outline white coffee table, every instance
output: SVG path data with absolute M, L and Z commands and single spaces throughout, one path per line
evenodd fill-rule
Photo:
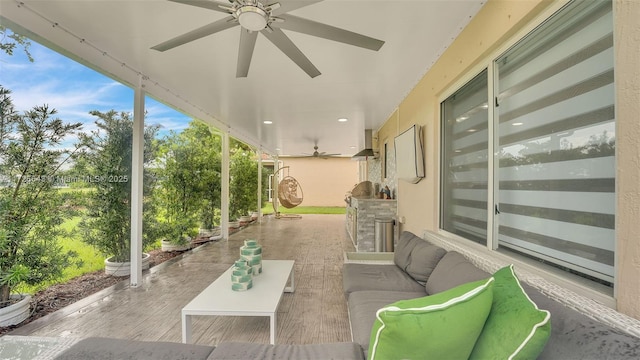
M 191 343 L 191 336 L 192 330 L 191 317 L 195 315 L 220 316 L 270 316 L 270 343 L 275 345 L 276 321 L 276 312 L 283 292 L 294 292 L 294 260 L 262 260 L 263 272 L 253 278 L 253 288 L 240 292 L 231 290 L 231 276 L 233 265 L 216 280 L 206 288 L 182 309 L 182 343 Z M 286 286 L 288 281 L 290 285 Z

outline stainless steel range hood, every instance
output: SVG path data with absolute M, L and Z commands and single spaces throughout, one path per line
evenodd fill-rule
M 365 132 L 365 148 L 360 151 L 354 155 L 353 154 L 352 159 L 360 161 L 363 160 L 367 160 L 368 158 L 372 158 L 376 155 L 372 147 L 372 130 L 370 129 L 366 129 Z

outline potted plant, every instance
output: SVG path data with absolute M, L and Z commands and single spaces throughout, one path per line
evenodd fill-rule
M 65 213 L 62 209 L 62 201 L 59 193 L 53 186 L 56 176 L 63 165 L 73 156 L 79 152 L 80 147 L 76 147 L 72 150 L 63 150 L 61 144 L 64 139 L 80 130 L 81 123 L 70 124 L 54 117 L 56 110 L 43 106 L 37 106 L 21 115 L 16 111 L 10 96 L 10 90 L 0 87 L 0 177 L 1 181 L 0 202 L 0 326 L 12 325 L 20 322 L 28 316 L 29 306 L 29 297 L 12 294 L 13 290 L 24 284 L 32 285 L 59 278 L 65 268 L 72 264 L 74 254 L 61 248 L 56 238 L 63 233 L 58 226 L 62 223 Z M 17 315 L 15 307 L 20 307 Z
M 247 223 L 252 221 L 252 215 L 257 206 L 258 200 L 258 163 L 254 152 L 238 144 L 234 150 L 231 159 L 230 174 L 231 172 L 230 187 L 230 218 L 236 218 L 241 223 Z M 262 171 L 262 206 L 266 203 L 268 187 L 268 181 L 269 173 L 266 171 Z M 257 211 L 254 217 L 257 218 Z
M 255 209 L 258 197 L 257 194 L 257 164 L 253 152 L 239 148 L 231 155 L 230 174 L 230 218 L 235 218 L 241 224 L 251 222 L 250 210 Z
M 171 218 L 166 221 L 160 221 L 159 226 L 162 230 L 161 250 L 166 252 L 177 251 L 184 251 L 189 250 L 193 246 L 192 241 L 198 233 L 197 226 L 197 222 L 193 216 L 186 216 Z
M 210 239 L 210 238 L 220 236 L 221 232 L 221 227 L 214 224 L 220 223 L 221 216 L 221 212 L 219 208 L 211 208 L 208 203 L 207 205 L 203 207 L 201 218 L 201 223 L 199 231 L 198 236 L 199 237 Z
M 125 276 L 130 273 L 131 201 L 131 185 L 129 181 L 131 174 L 132 144 L 133 136 L 133 122 L 128 113 L 111 110 L 105 113 L 95 111 L 89 112 L 98 118 L 95 123 L 98 129 L 90 135 L 84 134 L 80 137 L 89 149 L 85 157 L 89 173 L 87 178 L 94 186 L 93 192 L 88 192 L 89 200 L 86 212 L 80 226 L 83 236 L 83 241 L 94 246 L 106 256 L 105 272 L 117 276 Z M 154 157 L 155 148 L 153 140 L 158 129 L 158 126 L 146 126 L 144 132 L 144 162 L 145 166 L 143 186 L 144 195 L 143 204 L 143 248 L 155 241 L 159 233 L 155 223 L 156 217 L 154 204 L 150 200 L 155 188 L 154 179 L 148 169 Z M 143 269 L 149 268 L 149 254 L 143 254 Z
M 199 222 L 202 229 L 209 231 L 213 226 L 216 207 L 220 205 L 220 173 L 219 138 L 210 130 L 209 126 L 200 121 L 195 120 L 190 123 L 188 128 L 181 133 L 172 132 L 162 140 L 160 147 L 160 165 L 156 170 L 159 181 L 157 200 L 161 208 L 160 219 L 168 235 L 164 243 L 170 242 L 178 246 L 184 246 L 186 238 L 195 238 Z

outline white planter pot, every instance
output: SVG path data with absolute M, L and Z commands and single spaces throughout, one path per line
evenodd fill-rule
M 126 276 L 130 275 L 131 271 L 131 262 L 125 262 L 121 263 L 112 261 L 110 257 L 105 260 L 105 272 L 106 274 L 118 277 L 122 276 Z M 143 253 L 142 260 L 142 270 L 146 270 L 150 268 L 149 267 L 150 255 L 147 253 Z
M 229 223 L 229 227 L 232 228 L 238 228 L 240 225 L 239 221 L 230 221 Z
M 200 228 L 198 233 L 198 237 L 208 237 L 213 236 L 213 229 L 205 228 Z
M 247 223 L 252 221 L 250 220 L 252 220 L 250 216 L 241 216 L 238 220 L 240 221 L 238 222 L 244 223 L 242 222 Z
M 11 299 L 23 298 L 18 302 L 5 308 L 0 308 L 0 327 L 4 327 L 18 324 L 28 318 L 30 314 L 30 305 L 31 295 L 19 295 L 11 295 Z
M 191 247 L 191 243 L 189 242 L 185 244 L 176 244 L 170 241 L 166 240 L 162 240 L 161 243 L 161 250 L 164 252 L 181 251 L 185 251 L 190 249 Z

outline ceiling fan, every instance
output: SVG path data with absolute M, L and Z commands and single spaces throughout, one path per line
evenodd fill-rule
M 288 12 L 322 1 L 323 0 L 279 0 L 279 2 L 270 2 L 275 0 L 230 0 L 226 3 L 209 0 L 168 0 L 174 2 L 226 13 L 231 15 L 193 30 L 150 48 L 162 52 L 233 27 L 240 25 L 241 33 L 237 64 L 236 78 L 247 77 L 258 33 L 261 33 L 312 78 L 322 74 L 293 42 L 285 34 L 282 29 L 298 32 L 376 51 L 380 49 L 384 42 L 364 35 L 288 14 Z
M 305 157 L 309 157 L 326 159 L 330 157 L 337 156 L 342 155 L 340 154 L 334 153 L 336 154 L 328 154 L 325 152 L 318 152 L 318 147 L 316 144 L 314 147 L 314 152 L 311 154 L 304 156 Z

